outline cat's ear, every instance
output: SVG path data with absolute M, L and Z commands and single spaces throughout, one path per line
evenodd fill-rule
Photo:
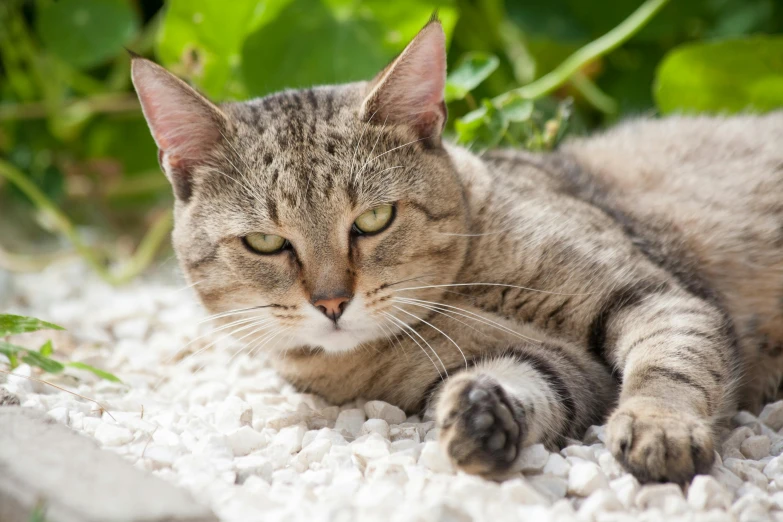
M 140 57 L 132 56 L 131 75 L 145 117 L 158 148 L 161 166 L 172 184 L 177 197 L 185 201 L 190 198 L 193 168 L 206 159 L 223 136 L 228 124 L 227 118 L 219 108 L 184 82 L 159 65 Z
M 447 116 L 444 94 L 446 75 L 446 44 L 444 31 L 439 20 L 433 17 L 399 56 L 368 84 L 368 91 L 362 106 L 362 116 L 365 120 L 380 123 L 397 123 L 411 126 L 421 138 L 439 141 Z

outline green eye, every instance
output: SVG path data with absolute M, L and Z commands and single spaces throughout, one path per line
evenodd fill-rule
M 244 237 L 245 244 L 253 251 L 260 254 L 273 254 L 282 250 L 288 243 L 286 239 L 277 235 L 258 233 L 253 233 Z
M 354 222 L 354 227 L 359 233 L 370 234 L 377 233 L 383 230 L 390 224 L 394 214 L 394 207 L 391 205 L 382 205 L 360 215 Z

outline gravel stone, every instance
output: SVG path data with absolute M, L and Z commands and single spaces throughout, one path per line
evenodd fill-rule
M 389 440 L 390 434 L 390 428 L 388 422 L 380 418 L 371 418 L 364 422 L 362 428 L 361 433 L 364 434 L 376 433 Z
M 588 496 L 598 489 L 609 487 L 606 478 L 598 465 L 592 462 L 581 462 L 572 466 L 569 472 L 568 487 L 569 493 L 584 497 Z
M 761 435 L 756 435 L 749 437 L 742 442 L 740 448 L 742 454 L 749 459 L 758 460 L 768 455 L 770 450 L 770 440 L 767 436 Z
M 779 431 L 783 426 L 783 401 L 778 401 L 766 405 L 759 416 L 758 419 L 774 431 Z
M 405 422 L 407 417 L 403 410 L 386 402 L 374 400 L 376 401 L 368 401 L 364 406 L 364 410 L 368 419 L 381 419 L 385 421 L 389 424 L 401 424 Z
M 340 412 L 336 420 L 335 427 L 334 429 L 346 437 L 355 438 L 361 435 L 362 426 L 365 421 L 365 412 L 361 409 L 348 409 Z
M 520 470 L 526 473 L 533 472 L 540 472 L 546 465 L 550 457 L 550 452 L 545 448 L 543 444 L 535 444 L 530 446 L 523 448 L 519 455 L 517 465 Z

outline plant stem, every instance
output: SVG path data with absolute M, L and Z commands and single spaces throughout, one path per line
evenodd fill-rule
M 617 113 L 618 109 L 618 104 L 614 99 L 602 91 L 593 81 L 580 71 L 577 71 L 570 80 L 571 85 L 592 105 L 597 109 L 606 114 L 613 115 Z
M 134 95 L 109 93 L 86 98 L 78 98 L 68 104 L 65 108 L 74 107 L 82 104 L 82 108 L 93 113 L 107 113 L 136 112 L 140 111 L 140 104 Z M 19 104 L 0 104 L 0 120 L 19 119 L 37 119 L 47 117 L 51 111 L 49 105 L 43 101 Z
M 8 162 L 0 160 L 0 176 L 4 177 L 22 191 L 46 217 L 56 230 L 67 237 L 76 250 L 103 280 L 113 285 L 121 285 L 131 280 L 143 271 L 150 263 L 171 228 L 172 222 L 172 212 L 168 210 L 159 216 L 145 235 L 131 258 L 116 272 L 112 271 L 96 256 L 95 251 L 83 242 L 75 227 L 68 217 L 26 176 Z
M 73 224 L 47 196 L 25 175 L 6 161 L 0 160 L 0 175 L 6 178 L 27 196 L 34 204 L 38 210 L 44 214 L 56 230 L 67 237 L 77 251 L 96 272 L 107 281 L 111 276 L 107 269 L 98 259 L 90 248 L 82 241 Z
M 527 99 L 536 99 L 548 94 L 568 81 L 571 76 L 578 71 L 586 64 L 612 51 L 624 43 L 637 33 L 667 4 L 670 0 L 648 0 L 620 24 L 604 35 L 580 48 L 567 58 L 557 67 L 546 75 L 531 83 L 503 94 L 493 99 L 494 105 L 501 106 L 516 97 L 521 97 Z

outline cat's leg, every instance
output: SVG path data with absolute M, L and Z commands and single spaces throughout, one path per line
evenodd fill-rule
M 609 408 L 613 407 L 616 387 L 605 368 L 578 350 L 569 351 L 561 345 L 545 344 L 510 347 L 512 348 L 479 360 L 470 368 L 454 374 L 442 384 L 435 401 L 437 422 L 440 428 L 440 443 L 454 465 L 464 471 L 498 479 L 513 469 L 521 448 L 540 441 L 554 449 L 561 445 L 566 436 L 579 436 L 589 425 L 601 422 Z
M 618 302 L 607 328 L 606 357 L 616 367 L 622 369 L 623 381 L 619 405 L 608 422 L 608 445 L 615 457 L 641 481 L 667 481 L 685 483 L 696 474 L 708 472 L 714 460 L 713 433 L 716 423 L 734 409 L 739 362 L 731 326 L 726 317 L 718 308 L 701 299 L 679 292 L 653 292 L 644 299 Z

